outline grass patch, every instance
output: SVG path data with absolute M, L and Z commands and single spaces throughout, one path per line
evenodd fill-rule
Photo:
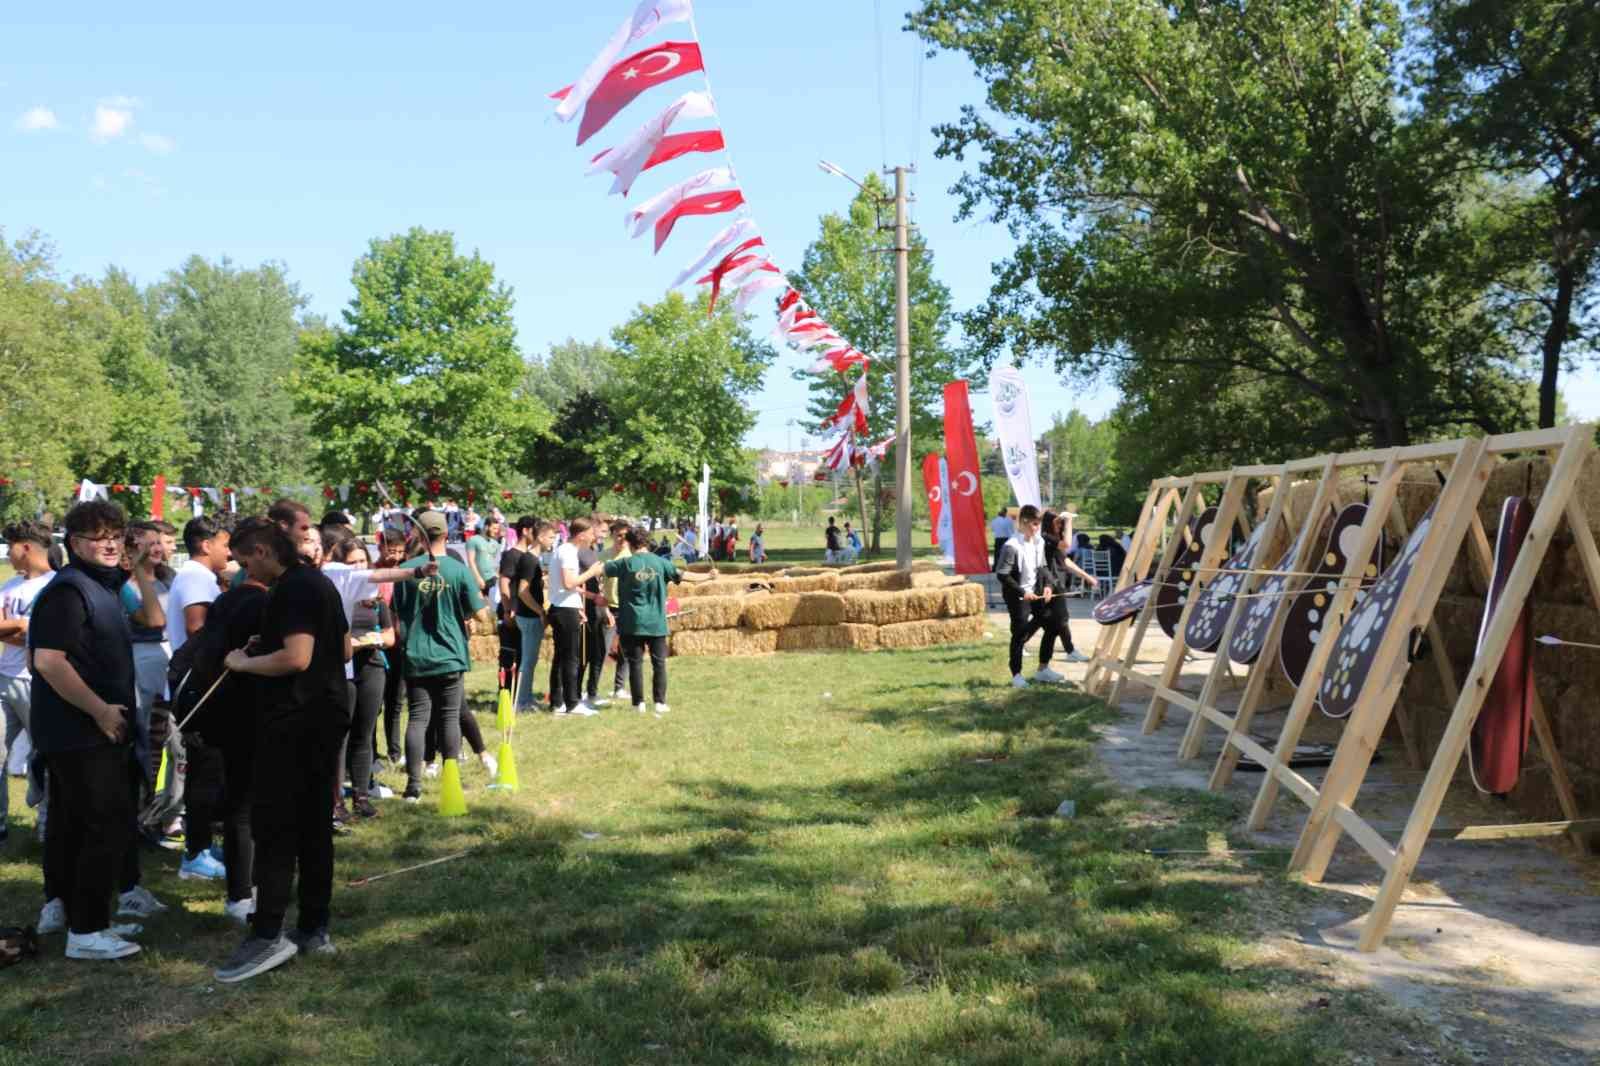
M 1092 725 L 1108 712 L 1075 693 L 1004 688 L 1003 647 L 984 645 L 865 656 L 792 654 L 754 663 L 674 660 L 672 714 L 661 721 L 614 708 L 593 722 L 523 717 L 514 738 L 523 790 L 513 796 L 487 792 L 477 766 L 466 767 L 470 815 L 440 820 L 432 784 L 421 807 L 383 804 L 383 816 L 338 843 L 334 960 L 298 961 L 242 987 L 217 986 L 209 974 L 237 940 L 215 888 L 177 880 L 175 855 L 145 852 L 146 882 L 175 909 L 147 926 L 142 957 L 110 966 L 66 963 L 56 936 L 42 960 L 0 974 L 0 1064 L 112 1062 L 723 1063 L 1322 1063 L 1341 1059 L 1340 1009 L 1306 1012 L 1320 978 L 1285 964 L 1252 964 L 1239 890 L 1286 892 L 1273 872 L 1246 866 L 1188 869 L 1142 854 L 1146 847 L 1191 846 L 1223 832 L 1236 813 L 1219 800 L 1119 794 L 1094 769 Z M 39 903 L 38 855 L 23 812 L 0 864 L 0 922 L 31 921 Z M 474 847 L 471 859 L 351 890 L 345 880 Z M 475 672 L 470 689 L 492 737 L 492 674 Z M 1076 820 L 1047 817 L 1065 797 L 1077 799 Z

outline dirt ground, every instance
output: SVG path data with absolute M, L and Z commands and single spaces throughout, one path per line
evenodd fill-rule
M 1382 873 L 1364 851 L 1344 838 L 1322 883 L 1297 893 L 1305 902 L 1286 913 L 1258 915 L 1262 950 L 1328 967 L 1335 985 L 1371 991 L 1391 1007 L 1412 1016 L 1460 1061 L 1492 1063 L 1600 1063 L 1600 859 L 1582 858 L 1565 838 L 1537 841 L 1429 842 L 1381 950 L 1359 953 L 1354 946 Z M 1130 788 L 1204 789 L 1222 742 L 1221 730 L 1209 727 L 1202 757 L 1181 763 L 1175 754 L 1189 714 L 1172 707 L 1162 728 L 1149 737 L 1140 732 L 1150 691 L 1127 685 L 1117 721 L 1105 727 L 1099 753 L 1109 777 Z M 1384 747 L 1357 799 L 1356 809 L 1392 842 L 1403 826 L 1424 773 L 1409 769 L 1398 746 Z M 1515 811 L 1473 791 L 1462 772 L 1437 822 L 1440 827 L 1527 821 Z M 1236 848 L 1292 849 L 1308 812 L 1296 798 L 1282 791 L 1266 831 L 1251 834 L 1241 820 L 1233 837 Z M 1273 747 L 1290 698 L 1282 690 L 1263 704 L 1277 710 L 1258 714 L 1251 732 Z M 1074 643 L 1088 654 L 1101 628 L 1088 617 L 1088 604 L 1074 602 Z M 1239 772 L 1226 793 L 1246 812 L 1262 779 L 1260 773 Z M 1157 671 L 1170 644 L 1154 625 L 1141 653 L 1141 669 Z M 1341 724 L 1315 713 L 1303 742 L 1337 743 Z M 1197 691 L 1212 663 L 1210 655 L 1187 663 L 1178 687 Z M 1055 663 L 1073 683 L 1083 680 L 1087 666 Z M 1401 1061 L 1392 1050 L 1375 1049 L 1371 1062 Z M 1438 1061 L 1419 1046 L 1408 1061 Z M 1006 632 L 1004 615 L 995 618 L 998 639 Z M 1264 858 L 1287 864 L 1288 850 Z M 1319 784 L 1323 770 L 1309 770 L 1306 777 Z M 1222 699 L 1225 709 L 1237 696 L 1237 688 Z

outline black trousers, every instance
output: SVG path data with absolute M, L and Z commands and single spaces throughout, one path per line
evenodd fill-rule
M 584 624 L 582 608 L 551 608 L 548 613 L 554 641 L 554 657 L 550 674 L 551 707 L 553 711 L 565 706 L 568 710 L 576 708 L 582 700 L 581 683 L 581 650 Z
M 463 696 L 459 717 L 459 730 L 462 743 L 476 754 L 481 755 L 486 749 L 480 726 L 470 705 Z M 442 749 L 442 717 L 435 713 L 431 718 L 425 739 L 423 763 L 427 765 L 435 761 Z
M 1035 634 L 1050 625 L 1048 612 L 1036 609 L 1048 606 L 1039 601 L 1026 601 L 1019 595 L 1006 590 L 1004 597 L 1010 619 L 1011 635 L 1009 661 L 1010 672 L 1014 677 L 1022 673 L 1023 652 L 1026 644 Z
M 398 644 L 386 652 L 389 662 L 383 697 L 384 752 L 390 765 L 400 765 L 404 760 L 405 754 L 401 721 L 404 693 L 404 649 Z M 377 738 L 375 734 L 373 743 L 376 749 Z
M 187 769 L 184 787 L 185 856 L 191 860 L 214 844 L 214 824 L 222 819 L 225 789 L 225 767 L 221 750 L 207 743 L 196 730 L 183 733 L 185 758 Z
M 233 902 L 249 898 L 254 884 L 254 843 L 251 833 L 251 814 L 255 752 L 254 739 L 247 734 L 227 740 L 221 747 L 224 766 L 223 819 L 223 847 L 228 901 Z
M 407 688 L 409 712 L 406 735 L 407 794 L 420 794 L 426 744 L 430 721 L 437 715 L 441 730 L 439 746 L 445 759 L 458 759 L 461 745 L 461 718 L 463 703 L 463 680 L 461 674 L 453 673 L 428 677 L 407 679 Z
M 586 616 L 584 627 L 583 652 L 584 661 L 583 670 L 585 691 L 591 703 L 598 697 L 599 684 L 602 676 L 607 654 L 604 617 L 596 613 L 592 616 Z
M 329 923 L 334 859 L 333 837 L 328 801 L 331 792 L 336 753 L 348 726 L 342 706 L 306 709 L 297 721 L 264 725 L 256 739 L 251 822 L 255 851 L 254 873 L 259 895 L 251 921 L 256 936 L 270 940 L 280 935 L 298 870 L 298 929 L 309 933 Z
M 137 883 L 136 806 L 141 777 L 130 746 L 125 744 L 47 755 L 49 816 L 46 828 L 45 859 L 46 897 L 63 899 L 70 931 L 80 935 L 107 929 L 112 915 L 111 899 L 114 889 L 128 889 Z M 133 862 L 133 884 L 128 883 L 130 854 Z
M 652 669 L 652 700 L 658 706 L 667 702 L 668 677 L 667 670 L 667 638 L 663 636 L 639 636 L 623 634 L 620 639 L 622 652 L 627 664 L 631 700 L 635 707 L 643 703 L 643 655 L 648 648 Z
M 373 762 L 376 724 L 382 709 L 389 674 L 378 654 L 371 650 L 357 652 L 353 662 L 354 680 L 349 683 L 351 727 L 336 763 L 335 789 L 340 788 L 340 774 L 347 766 L 353 793 L 364 796 L 369 790 Z
M 1056 594 L 1048 604 L 1037 604 L 1036 613 L 1042 613 L 1047 617 L 1039 655 L 1039 664 L 1041 668 L 1048 666 L 1053 656 L 1054 647 L 1058 639 L 1063 653 L 1072 653 L 1074 647 L 1070 631 L 1070 618 L 1067 598 Z

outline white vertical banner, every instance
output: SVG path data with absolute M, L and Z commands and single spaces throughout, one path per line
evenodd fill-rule
M 938 540 L 945 562 L 953 567 L 955 563 L 954 552 L 954 540 L 948 464 L 946 459 L 942 454 L 939 458 L 939 489 L 941 505 L 937 533 Z
M 697 531 L 696 550 L 701 557 L 708 557 L 710 548 L 707 538 L 709 525 L 708 505 L 710 488 L 710 470 L 708 464 L 703 463 L 703 474 L 698 490 Z
M 1032 429 L 1027 387 L 1019 371 L 1014 367 L 996 366 L 991 373 L 989 383 L 997 433 L 1007 474 L 1013 491 L 1020 505 L 1042 506 L 1039 484 L 1038 462 Z

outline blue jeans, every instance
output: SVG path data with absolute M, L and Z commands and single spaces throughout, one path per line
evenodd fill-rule
M 533 708 L 533 694 L 534 676 L 545 628 L 545 621 L 539 617 L 525 617 L 519 615 L 515 618 L 520 635 L 520 654 L 519 677 L 514 703 L 517 712 Z

